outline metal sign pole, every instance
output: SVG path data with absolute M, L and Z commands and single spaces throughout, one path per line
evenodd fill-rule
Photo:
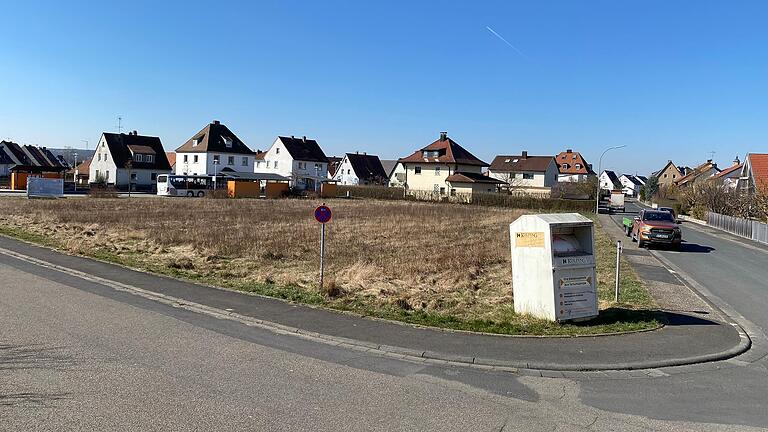
M 325 223 L 321 223 L 321 227 L 320 250 L 320 282 L 319 284 L 321 292 L 323 288 L 324 268 L 324 255 L 325 233 Z
M 620 286 L 619 288 L 620 276 L 620 256 L 622 252 L 622 242 L 617 240 L 616 259 L 616 269 L 615 292 L 615 302 L 619 302 Z

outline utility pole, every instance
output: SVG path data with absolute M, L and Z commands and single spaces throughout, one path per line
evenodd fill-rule
M 120 116 L 118 116 L 118 134 L 121 133 L 122 129 L 121 123 L 122 119 L 122 117 Z

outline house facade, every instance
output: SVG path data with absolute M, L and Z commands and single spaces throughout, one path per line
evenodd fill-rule
M 290 187 L 300 190 L 319 190 L 320 183 L 328 179 L 328 159 L 316 140 L 309 139 L 305 136 L 300 138 L 293 136 L 278 136 L 270 148 L 266 151 L 258 154 L 254 167 L 254 173 L 268 173 L 277 174 L 289 178 Z
M 693 169 L 691 172 L 676 180 L 674 184 L 683 189 L 707 180 L 713 177 L 721 171 L 711 159 Z
M 635 197 L 639 196 L 640 189 L 644 184 L 644 182 L 634 175 L 622 174 L 618 179 L 622 186 L 622 190 L 626 196 Z
M 159 137 L 137 135 L 136 130 L 127 134 L 121 133 L 117 134 L 104 132 L 100 138 L 89 167 L 89 183 L 103 183 L 114 186 L 120 189 L 128 189 L 130 184 L 132 190 L 155 190 L 156 186 L 157 175 L 172 173 L 170 165 Z
M 536 192 L 545 193 L 545 188 L 551 188 L 558 180 L 559 170 L 554 157 L 550 156 L 530 156 L 527 151 L 523 151 L 521 155 L 499 155 L 494 158 L 488 170 L 488 176 L 500 181 L 506 187 L 520 191 Z
M 410 194 L 427 193 L 435 197 L 449 196 L 452 187 L 445 181 L 451 176 L 458 173 L 482 174 L 482 169 L 488 165 L 447 136 L 447 132 L 441 132 L 437 140 L 407 156 L 398 160 L 404 172 L 402 184 Z
M 658 171 L 653 173 L 652 175 L 657 177 L 659 186 L 669 186 L 679 179 L 684 176 L 684 175 L 676 165 L 670 160 L 662 169 Z
M 567 149 L 567 150 L 558 154 L 555 158 L 558 168 L 558 182 L 579 182 L 588 180 L 590 177 L 595 175 L 590 166 L 579 152 L 575 152 L 571 149 Z
M 737 184 L 737 188 L 740 192 L 745 193 L 752 194 L 760 190 L 768 189 L 768 154 L 749 153 L 745 159 Z
M 610 170 L 604 170 L 600 175 L 598 180 L 600 189 L 610 191 L 623 190 L 622 184 L 615 172 Z
M 358 153 L 347 153 L 340 161 L 331 179 L 343 185 L 386 185 L 388 182 L 388 176 L 378 156 Z
M 225 168 L 237 172 L 245 172 L 252 173 L 254 168 L 255 153 L 226 126 L 215 120 L 206 126 L 176 150 L 175 171 L 176 175 L 204 175 L 215 176 Z
M 406 172 L 405 168 L 403 164 L 396 160 L 387 171 L 388 172 L 389 186 L 392 187 L 405 187 Z

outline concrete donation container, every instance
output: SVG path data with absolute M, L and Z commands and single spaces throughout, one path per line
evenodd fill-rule
M 594 241 L 594 228 L 591 220 L 579 214 L 560 214 L 523 215 L 510 225 L 514 304 L 515 311 L 551 321 L 560 321 L 591 318 L 598 315 L 597 284 L 595 270 Z

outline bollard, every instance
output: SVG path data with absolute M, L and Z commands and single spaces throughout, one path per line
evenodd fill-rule
M 616 268 L 615 291 L 615 302 L 618 303 L 619 299 L 620 289 L 619 285 L 620 281 L 620 258 L 622 251 L 622 242 L 617 240 L 616 259 Z

